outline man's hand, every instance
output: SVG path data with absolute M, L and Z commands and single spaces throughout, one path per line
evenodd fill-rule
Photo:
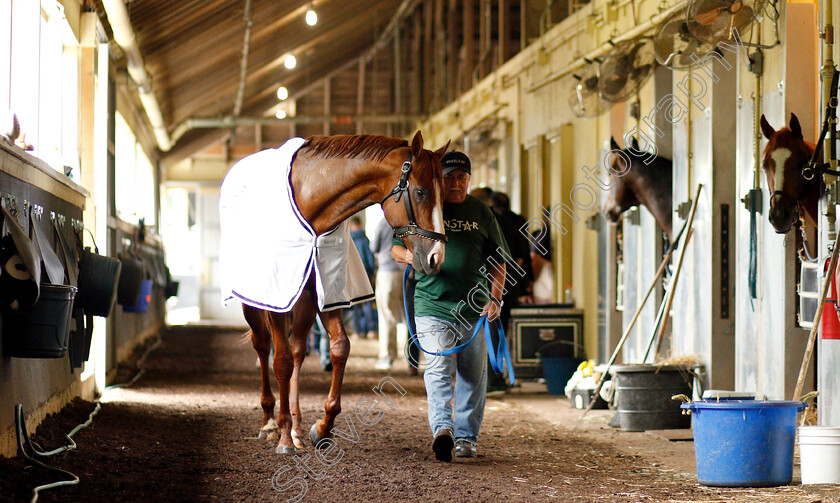
M 396 262 L 411 265 L 413 261 L 413 253 L 403 246 L 395 245 L 391 249 L 391 255 Z
M 487 316 L 487 321 L 492 322 L 499 318 L 501 311 L 501 302 L 491 299 L 484 307 L 481 313 L 481 316 Z

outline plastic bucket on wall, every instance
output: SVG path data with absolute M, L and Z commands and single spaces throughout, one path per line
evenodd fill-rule
M 582 360 L 574 357 L 550 357 L 540 356 L 540 360 L 542 365 L 546 384 L 549 394 L 556 395 L 565 395 L 565 387 L 567 383 L 572 376 Z
M 179 285 L 179 281 L 168 280 L 164 288 L 164 297 L 167 299 L 178 295 Z
M 40 298 L 25 314 L 5 309 L 3 320 L 3 334 L 4 338 L 3 355 L 21 358 L 61 358 L 67 353 L 73 304 L 76 288 L 68 285 L 40 284 Z
M 639 364 L 614 366 L 612 370 L 617 393 L 617 406 L 620 429 L 627 431 L 641 431 L 667 429 L 686 429 L 691 427 L 690 417 L 682 414 L 678 401 L 672 400 L 672 396 L 679 394 L 691 396 L 693 376 L 689 367 L 684 365 L 665 365 Z
M 106 317 L 110 314 L 117 296 L 117 286 L 120 278 L 121 264 L 119 260 L 92 252 L 87 247 L 81 257 L 79 265 L 78 292 L 76 299 L 76 306 L 83 309 L 85 313 L 97 316 Z
M 798 428 L 799 438 L 802 484 L 840 484 L 840 427 L 822 426 L 803 426 Z
M 143 262 L 140 260 L 128 255 L 120 256 L 121 270 L 119 277 L 117 301 L 120 305 L 127 306 L 133 306 L 137 304 L 140 294 L 144 272 Z
M 148 311 L 151 300 L 152 287 L 154 283 L 152 279 L 146 279 L 141 282 L 140 294 L 137 303 L 133 305 L 123 305 L 123 312 L 140 313 L 144 313 Z
M 681 404 L 682 409 L 691 410 L 698 480 L 701 484 L 712 486 L 768 487 L 790 484 L 792 478 L 794 443 L 797 413 L 805 407 L 805 403 L 797 401 L 730 400 L 718 402 L 703 401 Z

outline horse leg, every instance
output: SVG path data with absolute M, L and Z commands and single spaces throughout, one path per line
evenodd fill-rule
M 306 355 L 306 349 L 307 337 L 312 326 L 317 313 L 317 309 L 314 300 L 314 292 L 307 288 L 302 293 L 293 310 L 291 335 L 290 339 L 291 351 L 294 364 L 290 382 L 290 393 L 289 397 L 292 419 L 292 439 L 296 448 L 304 449 L 304 434 L 301 427 L 302 417 L 299 402 L 299 382 L 302 365 Z
M 261 375 L 261 397 L 260 401 L 263 411 L 263 418 L 259 438 L 267 438 L 272 440 L 277 438 L 277 423 L 274 418 L 275 398 L 271 389 L 268 360 L 271 346 L 270 339 L 270 330 L 259 310 L 243 304 L 243 311 L 247 322 L 251 328 L 249 333 L 252 344 L 259 356 Z
M 350 352 L 350 343 L 343 324 L 342 311 L 340 309 L 320 313 L 321 319 L 330 336 L 330 353 L 333 369 L 330 389 L 325 405 L 325 416 L 313 425 L 310 431 L 310 439 L 315 446 L 322 439 L 331 437 L 335 419 L 341 410 L 341 390 L 346 362 Z
M 264 311 L 269 324 L 275 351 L 273 366 L 278 385 L 278 394 L 280 401 L 280 409 L 278 415 L 278 421 L 280 437 L 276 452 L 282 454 L 294 454 L 295 450 L 291 435 L 291 428 L 292 424 L 289 401 L 290 378 L 293 370 L 292 357 L 288 338 L 289 326 L 289 318 L 287 313 L 281 313 Z

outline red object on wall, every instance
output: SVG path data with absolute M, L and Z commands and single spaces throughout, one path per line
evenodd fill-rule
M 828 295 L 826 297 L 821 320 L 821 339 L 840 339 L 840 317 L 837 308 L 837 295 L 836 278 L 833 278 L 830 286 Z M 828 270 L 829 261 L 826 261 L 825 270 Z

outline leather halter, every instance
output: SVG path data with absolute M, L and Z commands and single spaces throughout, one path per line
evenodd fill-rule
M 830 95 L 826 105 L 824 121 L 820 137 L 810 160 L 805 163 L 801 168 L 802 176 L 809 181 L 813 179 L 816 174 L 827 174 L 836 176 L 840 176 L 840 172 L 830 169 L 831 162 L 821 163 L 817 162 L 821 155 L 822 145 L 829 130 L 831 131 L 831 144 L 834 145 L 836 138 L 836 128 L 837 118 L 836 111 L 838 106 L 837 91 L 839 71 L 834 70 L 830 86 Z
M 407 159 L 403 164 L 401 170 L 401 175 L 398 183 L 389 194 L 384 197 L 380 203 L 384 207 L 385 202 L 393 196 L 395 202 L 399 202 L 400 198 L 403 197 L 408 221 L 407 225 L 399 228 L 394 228 L 395 236 L 401 239 L 410 235 L 417 235 L 427 239 L 439 241 L 446 243 L 447 239 L 446 235 L 420 228 L 416 223 L 415 219 L 409 191 L 409 182 L 408 178 L 412 168 L 412 152 L 409 151 Z

